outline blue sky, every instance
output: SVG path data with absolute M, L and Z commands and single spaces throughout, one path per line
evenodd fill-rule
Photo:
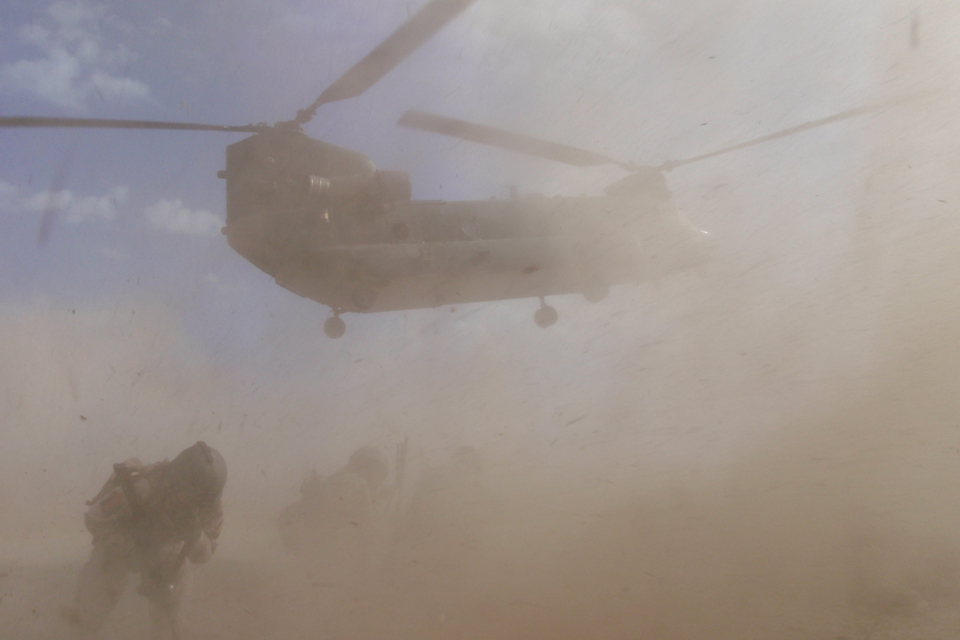
M 833 295 L 830 272 L 850 249 L 870 118 L 863 118 L 676 171 L 668 176 L 680 207 L 719 239 L 718 259 L 704 280 L 682 273 L 655 288 L 619 289 L 593 307 L 577 296 L 556 299 L 561 321 L 545 333 L 532 325 L 533 300 L 346 318 L 349 332 L 338 342 L 321 335 L 328 310 L 283 290 L 229 249 L 218 231 L 224 215 L 223 148 L 243 134 L 137 131 L 0 130 L 0 308 L 4 315 L 6 349 L 36 359 L 21 385 L 29 390 L 33 374 L 63 403 L 24 422 L 74 420 L 102 390 L 112 389 L 115 351 L 129 376 L 150 376 L 159 403 L 140 431 L 120 439 L 120 426 L 144 413 L 129 395 L 120 394 L 84 443 L 98 442 L 119 455 L 137 437 L 158 452 L 172 446 L 156 429 L 173 416 L 192 425 L 175 432 L 183 438 L 210 428 L 209 413 L 228 413 L 237 453 L 242 450 L 239 411 L 282 425 L 281 439 L 301 438 L 316 413 L 331 417 L 339 426 L 308 439 L 295 472 L 325 443 L 338 452 L 366 438 L 387 442 L 422 421 L 436 421 L 452 447 L 485 421 L 523 424 L 509 450 L 535 446 L 561 417 L 606 402 L 596 421 L 625 406 L 658 425 L 676 419 L 694 396 L 704 403 L 739 398 L 760 423 L 781 409 L 777 394 L 763 396 L 754 383 L 770 378 L 760 361 L 733 366 L 728 358 L 750 344 L 779 344 L 781 334 L 759 338 L 756 329 L 783 326 L 798 363 L 782 376 L 803 376 L 824 362 L 803 349 L 818 342 L 817 325 L 794 324 L 792 312 Z M 478 199 L 506 195 L 507 189 L 565 195 L 597 192 L 623 175 L 615 168 L 580 170 L 397 128 L 397 118 L 409 107 L 516 130 L 647 164 L 691 156 L 882 98 L 877 52 L 907 32 L 895 3 L 811 1 L 641 2 L 590 0 L 479 1 L 360 98 L 323 106 L 306 129 L 311 136 L 362 151 L 383 168 L 409 171 L 417 198 Z M 241 124 L 289 119 L 404 21 L 422 2 L 377 1 L 182 3 L 9 0 L 0 7 L 0 110 L 1 114 L 119 118 Z M 40 216 L 60 175 L 64 177 L 56 225 L 44 246 L 37 245 Z M 88 370 L 87 391 L 72 391 L 62 367 Z M 712 363 L 692 387 L 689 367 Z M 54 354 L 75 343 L 95 346 L 71 348 L 68 366 Z M 476 438 L 494 438 L 501 427 L 488 426 Z M 632 404 L 639 380 L 645 404 Z M 582 438 L 599 426 L 584 419 Z M 265 464 L 290 453 L 279 446 Z

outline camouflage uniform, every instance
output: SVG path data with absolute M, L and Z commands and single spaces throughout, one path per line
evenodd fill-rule
M 164 471 L 171 464 L 167 460 L 146 466 L 135 458 L 125 462 L 112 474 L 96 497 L 89 501 L 84 521 L 93 538 L 91 556 L 80 572 L 73 609 L 65 612 L 71 623 L 84 636 L 95 637 L 118 602 L 131 572 L 142 574 L 140 592 L 149 598 L 153 634 L 155 638 L 178 636 L 177 616 L 191 581 L 189 563 L 206 563 L 214 553 L 222 524 L 222 513 L 219 494 L 213 503 L 201 509 L 186 510 L 178 504 L 165 482 Z M 126 486 L 118 471 L 130 478 Z

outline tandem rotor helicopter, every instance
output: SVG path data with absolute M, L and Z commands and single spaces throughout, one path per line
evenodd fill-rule
M 429 308 L 441 305 L 523 298 L 540 298 L 534 321 L 544 329 L 557 321 L 557 311 L 545 303 L 545 296 L 580 293 L 593 303 L 605 297 L 611 285 L 654 280 L 668 272 L 694 267 L 708 260 L 711 237 L 688 222 L 673 204 L 664 171 L 864 113 L 877 107 L 862 107 L 696 157 L 655 166 L 639 166 L 596 153 L 511 132 L 416 111 L 406 111 L 397 124 L 577 166 L 618 165 L 629 175 L 606 188 L 602 197 L 549 197 L 534 195 L 495 201 L 412 201 L 409 174 L 401 171 L 380 171 L 366 155 L 309 137 L 302 128 L 323 104 L 359 96 L 476 0 L 432 0 L 290 121 L 240 126 L 144 121 L 32 117 L 0 117 L 0 127 L 77 127 L 212 131 L 254 134 L 226 147 L 226 169 L 217 174 L 226 181 L 226 225 L 221 229 L 231 248 L 287 289 L 331 308 L 323 329 L 330 338 L 341 338 L 346 328 L 340 314 Z

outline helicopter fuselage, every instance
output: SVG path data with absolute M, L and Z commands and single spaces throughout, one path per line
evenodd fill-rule
M 694 266 L 706 260 L 708 238 L 677 211 L 665 189 L 649 189 L 649 180 L 627 178 L 601 197 L 549 197 L 535 195 L 499 200 L 443 202 L 410 200 L 409 177 L 398 172 L 378 172 L 370 159 L 357 152 L 314 140 L 296 129 L 252 136 L 227 148 L 227 223 L 223 231 L 231 247 L 285 288 L 332 308 L 336 312 L 372 312 L 435 307 L 440 305 L 577 293 L 593 300 L 601 299 L 611 285 L 657 279 L 669 271 Z

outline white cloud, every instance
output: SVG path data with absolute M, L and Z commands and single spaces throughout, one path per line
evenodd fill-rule
M 134 57 L 124 44 L 116 40 L 125 32 L 124 24 L 105 14 L 103 7 L 80 2 L 56 2 L 47 9 L 43 25 L 36 24 L 22 27 L 18 30 L 19 39 L 24 44 L 39 50 L 39 56 L 8 63 L 0 67 L 0 93 L 29 95 L 60 107 L 80 109 L 91 99 L 113 102 L 149 100 L 149 87 L 141 81 L 128 77 L 123 71 Z
M 19 213 L 28 212 L 39 213 L 51 208 L 61 213 L 69 224 L 77 224 L 88 221 L 111 221 L 117 217 L 119 209 L 125 205 L 129 197 L 129 188 L 125 186 L 117 186 L 110 189 L 103 196 L 78 196 L 68 189 L 57 192 L 46 191 L 28 195 L 23 194 L 15 185 L 0 181 L 0 207 L 3 211 Z
M 51 208 L 61 214 L 66 222 L 76 224 L 92 221 L 108 222 L 117 218 L 119 211 L 128 203 L 130 192 L 127 186 L 115 186 L 102 195 L 78 195 L 67 189 L 56 192 L 46 191 L 35 193 L 26 193 L 16 185 L 0 180 L 0 213 L 41 213 Z M 208 211 L 200 209 L 192 210 L 177 200 L 161 200 L 143 210 L 144 217 L 153 228 L 173 233 L 197 236 L 218 236 L 224 220 Z M 128 256 L 104 249 L 103 255 L 120 260 Z
M 75 108 L 81 106 L 83 101 L 83 91 L 79 88 L 80 64 L 77 58 L 58 47 L 48 49 L 46 57 L 34 60 L 22 60 L 0 67 L 0 89 L 7 93 L 27 93 L 58 106 Z
M 143 210 L 144 216 L 154 228 L 170 232 L 201 236 L 214 236 L 218 235 L 223 224 L 222 220 L 212 213 L 202 209 L 192 210 L 184 206 L 180 199 L 174 200 L 161 200 Z
M 142 100 L 147 100 L 149 96 L 149 87 L 141 82 L 127 77 L 119 78 L 101 72 L 97 72 L 92 75 L 90 80 L 92 85 L 103 99 L 108 101 L 129 99 Z
M 75 197 L 69 192 L 64 192 L 71 198 L 62 205 L 66 213 L 66 221 L 73 223 L 78 223 L 88 219 L 96 219 L 111 220 L 116 218 L 118 208 L 126 203 L 130 190 L 124 186 L 111 188 L 106 195 L 100 197 L 90 196 L 81 198 Z

